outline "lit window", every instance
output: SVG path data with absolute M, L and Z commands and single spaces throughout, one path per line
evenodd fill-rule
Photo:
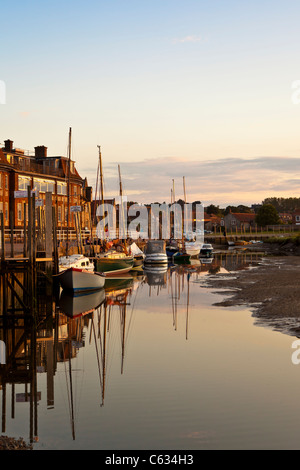
M 30 188 L 31 183 L 31 179 L 30 177 L 18 176 L 18 189 L 21 190 L 26 190 L 29 186 Z

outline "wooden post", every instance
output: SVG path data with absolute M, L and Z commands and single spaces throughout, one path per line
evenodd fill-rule
M 58 253 L 57 238 L 57 234 L 56 215 L 56 211 L 54 205 L 52 208 L 52 217 L 53 237 L 53 241 L 54 261 L 54 273 L 57 274 L 58 272 Z
M 26 203 L 24 203 L 24 246 L 23 255 L 25 259 L 27 256 L 27 212 Z
M 0 212 L 0 220 L 1 238 L 1 260 L 3 264 L 5 260 L 5 238 L 4 225 L 4 221 L 3 212 Z
M 32 244 L 33 248 L 32 253 L 33 259 L 33 263 L 35 266 L 36 254 L 36 249 L 37 245 L 36 240 L 36 211 L 35 202 L 36 200 L 35 195 L 33 192 L 32 199 Z
M 10 218 L 10 243 L 11 247 L 10 248 L 11 258 L 14 258 L 14 231 L 14 214 L 12 210 L 11 210 L 9 214 Z
M 31 265 L 32 261 L 32 213 L 31 194 L 31 189 L 32 188 L 28 187 L 28 238 L 28 251 L 29 262 Z
M 45 204 L 45 257 L 48 258 L 52 258 L 53 256 L 53 240 L 54 242 L 53 235 L 53 227 L 52 204 L 52 193 L 48 192 L 46 193 Z M 51 263 L 47 263 L 46 266 L 46 270 L 50 269 L 51 265 Z

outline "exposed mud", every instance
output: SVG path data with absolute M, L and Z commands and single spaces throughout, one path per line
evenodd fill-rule
M 295 336 L 300 336 L 300 256 L 266 256 L 257 264 L 252 266 L 251 269 L 242 270 L 234 273 L 234 280 L 232 277 L 233 273 L 222 275 L 222 278 L 214 277 L 208 277 L 207 282 L 208 286 L 221 293 L 227 297 L 221 302 L 214 305 L 224 306 L 248 305 L 257 319 L 256 323 Z

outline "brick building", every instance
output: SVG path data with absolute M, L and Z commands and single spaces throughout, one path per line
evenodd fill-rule
M 81 228 L 90 227 L 90 205 L 92 194 L 91 188 L 87 186 L 87 181 L 80 176 L 76 170 L 74 161 L 70 159 L 70 176 L 69 172 L 69 158 L 62 156 L 47 156 L 47 146 L 36 146 L 34 152 L 28 152 L 13 146 L 13 141 L 7 139 L 0 151 L 0 210 L 4 215 L 5 227 L 20 228 L 24 227 L 24 206 L 27 202 L 26 192 L 28 187 L 36 193 L 37 206 L 44 207 L 46 192 L 52 192 L 52 201 L 56 208 L 57 220 L 57 227 L 62 229 L 67 228 L 68 192 L 69 186 L 69 206 L 81 206 L 81 211 L 79 217 Z M 69 228 L 76 228 L 74 213 L 70 211 Z

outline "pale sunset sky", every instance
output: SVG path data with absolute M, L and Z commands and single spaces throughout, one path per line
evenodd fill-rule
M 137 202 L 170 202 L 170 192 L 174 178 L 176 199 L 183 196 L 182 176 L 185 176 L 188 201 L 200 200 L 207 205 L 211 203 L 225 207 L 229 204 L 247 204 L 258 203 L 268 196 L 300 197 L 300 108 L 297 93 L 300 77 L 300 1 L 292 0 L 237 0 L 65 0 L 46 2 L 33 0 L 18 0 L 1 4 L 0 80 L 6 84 L 5 103 L 0 104 L 0 143 L 7 139 L 13 140 L 16 147 L 31 150 L 38 145 L 48 146 L 48 155 L 67 155 L 68 133 L 72 127 L 72 156 L 82 177 L 87 177 L 90 185 L 95 185 L 98 157 L 97 145 L 101 145 L 106 196 L 116 196 L 118 191 L 118 163 L 121 168 L 124 191 L 128 198 Z

